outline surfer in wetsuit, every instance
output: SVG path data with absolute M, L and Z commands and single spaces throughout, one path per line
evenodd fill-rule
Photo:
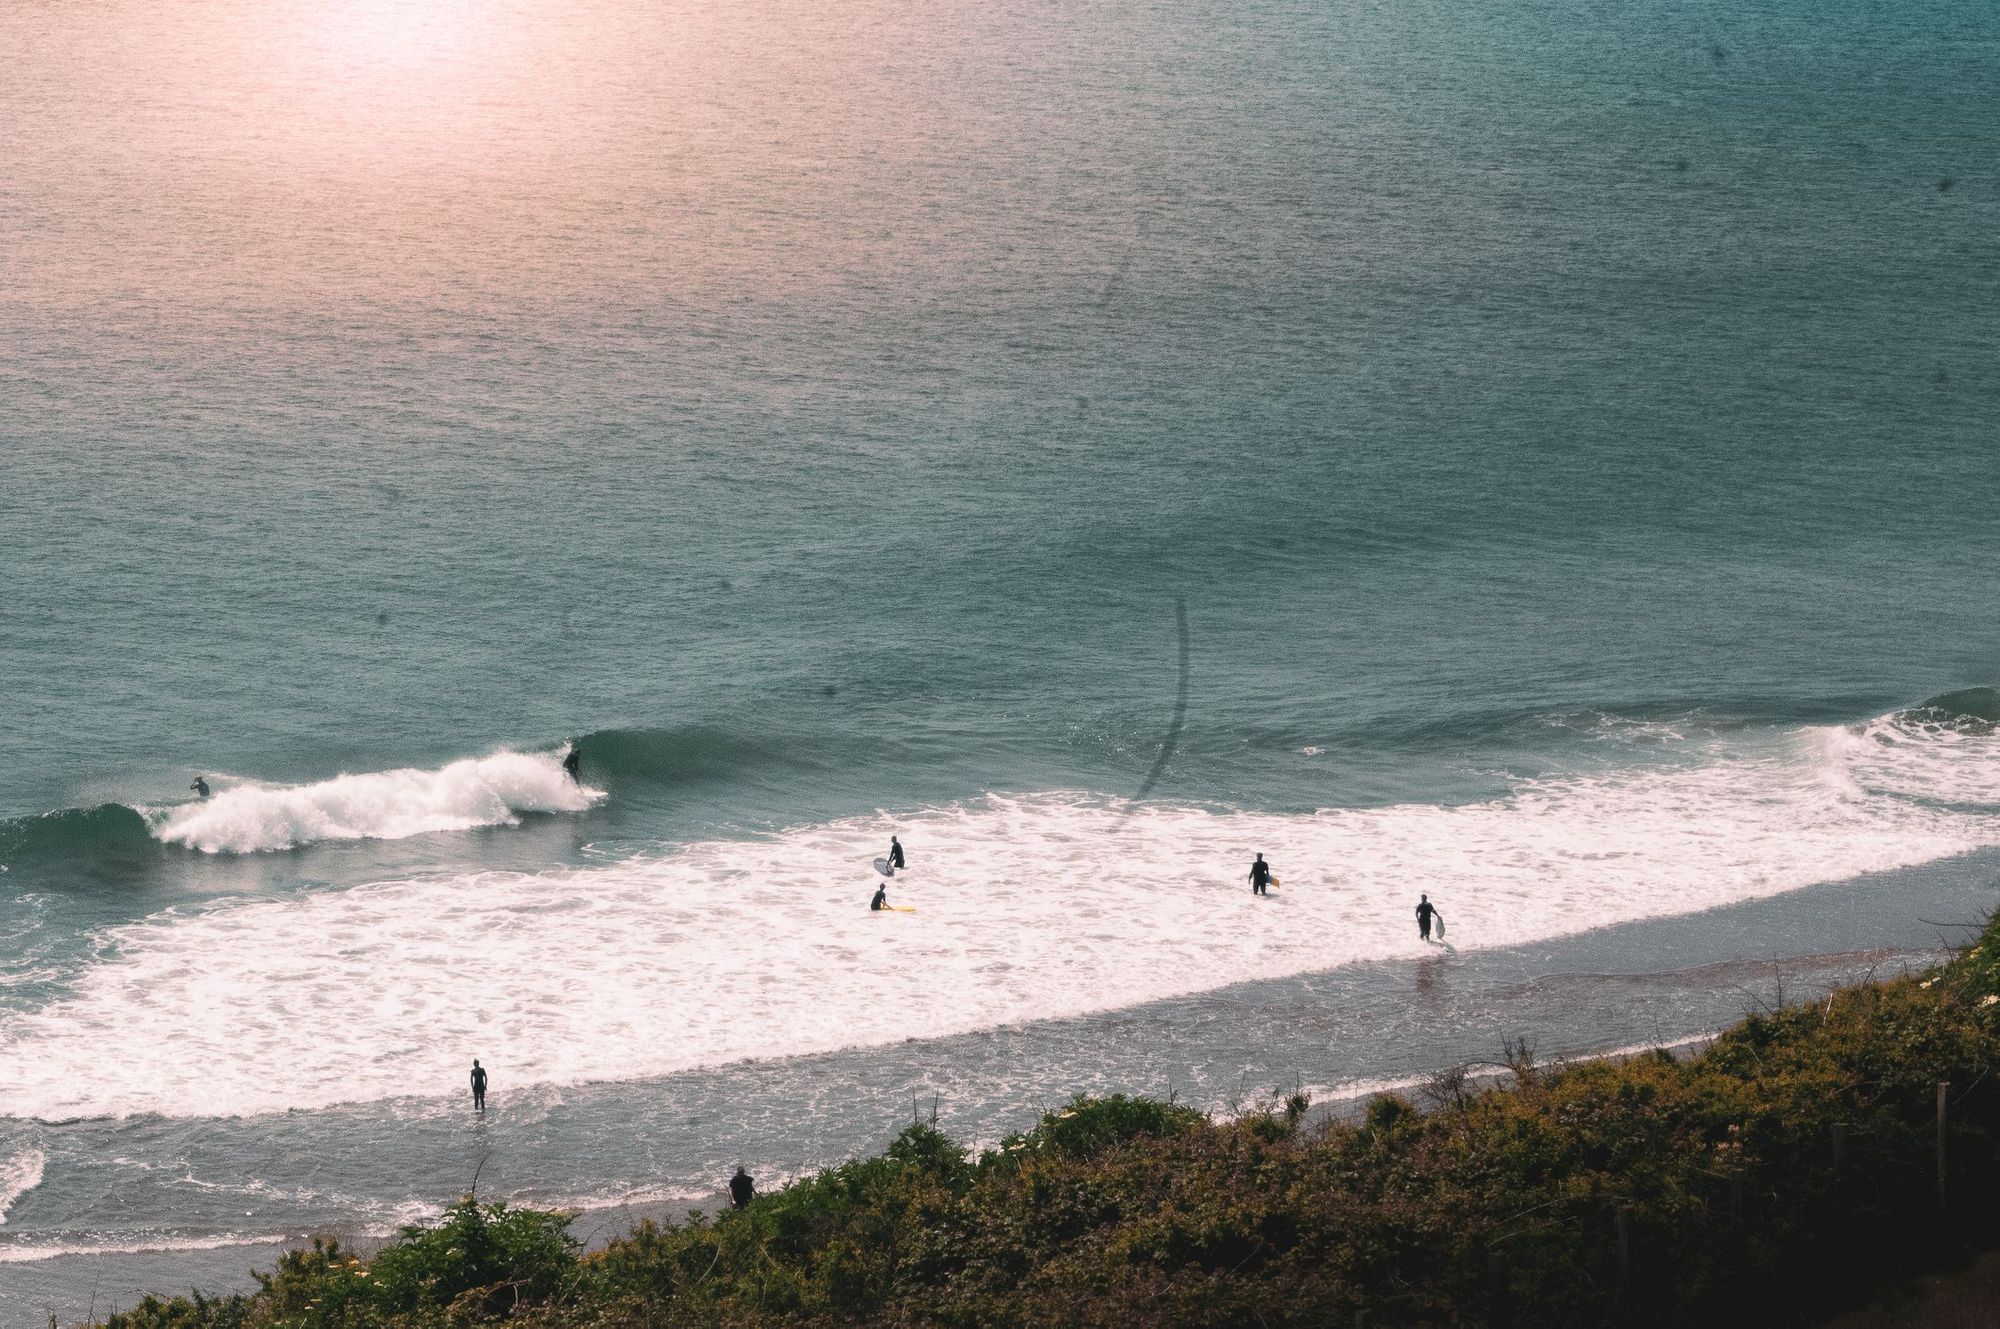
M 870 907 L 871 911 L 880 911 L 886 909 L 886 884 L 878 886 L 871 900 Z
M 204 776 L 198 775 L 190 786 L 191 791 L 196 792 L 200 799 L 207 800 L 211 795 L 211 790 Z
M 1250 868 L 1249 877 L 1254 895 L 1267 895 L 1271 872 L 1261 853 L 1257 853 Z
M 488 1076 L 478 1060 L 474 1059 L 470 1075 L 470 1083 L 475 1111 L 483 1113 Z
M 729 1190 L 733 1207 L 740 1210 L 746 1208 L 750 1201 L 755 1198 L 754 1181 L 740 1164 L 729 1184 Z
M 1442 927 L 1442 916 L 1428 900 L 1427 894 L 1420 895 L 1420 902 L 1415 911 L 1422 939 L 1428 942 L 1431 938 L 1432 921 L 1435 917 Z
M 897 869 L 902 869 L 906 867 L 904 852 L 899 840 L 893 833 L 888 856 L 888 861 L 891 867 Z
M 576 746 L 572 744 L 561 762 L 564 770 L 574 783 L 580 784 L 580 754 Z

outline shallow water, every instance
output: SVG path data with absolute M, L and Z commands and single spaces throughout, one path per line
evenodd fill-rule
M 1814 954 L 1811 982 L 1934 951 L 1933 906 L 1979 914 L 2000 803 L 1995 620 L 2000 17 L 1979 4 L 1695 6 L 1660 14 L 1545 3 L 1485 13 L 1428 4 L 746 5 L 115 2 L 0 11 L 0 253 L 0 1322 L 112 1282 L 218 1276 L 217 1256 L 79 1255 L 384 1227 L 452 1197 L 467 1157 L 496 1154 L 501 1187 L 565 1203 L 701 1192 L 740 1157 L 771 1176 L 879 1144 L 911 1093 L 941 1092 L 973 1136 L 998 1136 L 1074 1089 L 1178 1087 L 1220 1104 L 1232 1073 L 1341 1083 L 1417 1074 L 1523 1026 L 1578 1050 L 1694 1033 L 1725 1017 L 1746 965 Z M 1605 936 L 1612 971 L 1663 975 L 1661 990 L 1473 978 L 1484 957 L 1561 955 Z M 1422 973 L 1475 992 L 1411 1041 L 1397 994 Z M 911 847 L 890 920 L 862 908 L 891 830 Z M 1440 968 L 1408 924 L 1419 891 L 1444 908 L 1460 958 Z M 480 1127 L 460 1115 L 465 1064 L 494 1067 L 496 1112 Z M 1255 850 L 1277 864 L 1278 896 L 1254 902 L 1241 877 Z

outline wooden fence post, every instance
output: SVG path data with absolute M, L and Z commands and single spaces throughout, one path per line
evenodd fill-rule
M 1936 1183 L 1939 1208 L 1944 1209 L 1947 1203 L 1947 1150 L 1948 1128 L 1948 1097 L 1950 1086 L 1949 1081 L 1939 1081 L 1936 1086 Z
M 1622 1322 L 1630 1309 L 1630 1275 L 1631 1253 L 1628 1207 L 1621 1206 L 1614 1211 L 1618 1281 L 1615 1296 L 1616 1313 Z

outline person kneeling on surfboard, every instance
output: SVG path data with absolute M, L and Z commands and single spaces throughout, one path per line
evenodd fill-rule
M 1257 853 L 1250 869 L 1249 878 L 1254 894 L 1261 895 L 1268 894 L 1268 887 L 1271 881 L 1271 871 L 1262 854 Z
M 880 911 L 886 909 L 886 885 L 878 885 L 870 904 L 871 911 Z

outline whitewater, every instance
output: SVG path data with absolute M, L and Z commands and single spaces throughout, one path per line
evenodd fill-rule
M 10 1115 L 48 1120 L 144 1113 L 223 1117 L 457 1093 L 472 1056 L 492 1067 L 496 1089 L 636 1079 L 752 1058 L 779 1058 L 1095 1012 L 1234 984 L 1425 952 L 1410 917 L 1420 891 L 1440 906 L 1457 948 L 1505 947 L 1659 915 L 1684 914 L 2000 845 L 2000 758 L 1989 735 L 1889 715 L 1861 727 L 1802 727 L 1753 741 L 1699 743 L 1678 763 L 1519 781 L 1504 796 L 1461 805 L 1412 804 L 1289 815 L 1213 806 L 1142 804 L 1076 791 L 996 795 L 901 814 L 875 813 L 743 839 L 712 839 L 558 872 L 449 871 L 278 900 L 230 901 L 163 913 L 105 932 L 102 955 L 61 999 L 0 1022 L 0 1101 Z M 871 914 L 869 861 L 896 832 L 910 849 L 911 869 L 890 881 L 890 900 L 916 913 Z M 1242 877 L 1253 852 L 1265 853 L 1283 883 L 1272 899 L 1253 898 Z M 377 828 L 434 816 L 421 785 L 414 806 L 380 810 Z M 261 822 L 275 839 L 298 828 L 289 812 Z
M 152 832 L 159 840 L 211 853 L 245 853 L 287 849 L 327 840 L 406 838 L 427 833 L 516 824 L 521 812 L 568 813 L 584 811 L 606 794 L 574 783 L 561 767 L 562 754 L 502 752 L 456 761 L 435 770 L 405 769 L 347 775 L 299 786 L 277 786 L 221 775 L 211 797 L 152 815 Z

